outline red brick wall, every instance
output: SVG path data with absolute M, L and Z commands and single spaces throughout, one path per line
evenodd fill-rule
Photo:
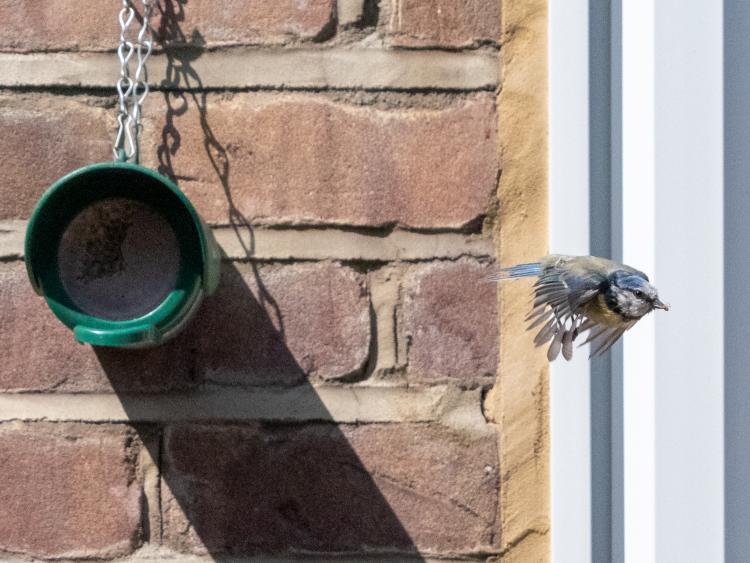
M 219 556 L 350 556 L 352 560 L 465 559 L 485 559 L 501 552 L 497 428 L 485 419 L 481 400 L 494 381 L 499 353 L 496 287 L 480 282 L 493 263 L 491 233 L 499 173 L 496 105 L 501 0 L 162 0 L 155 26 L 167 52 L 157 52 L 150 65 L 154 90 L 146 101 L 142 162 L 175 179 L 213 228 L 226 254 L 221 284 L 185 332 L 165 346 L 140 352 L 79 346 L 29 287 L 22 261 L 22 232 L 37 198 L 53 180 L 83 164 L 110 159 L 115 119 L 117 9 L 119 2 L 96 0 L 0 0 L 0 151 L 4 165 L 0 209 L 0 558 L 154 561 Z

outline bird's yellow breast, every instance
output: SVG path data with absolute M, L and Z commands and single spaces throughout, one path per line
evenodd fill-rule
M 614 327 L 621 326 L 624 321 L 620 315 L 614 312 L 607 306 L 603 295 L 600 295 L 588 302 L 583 308 L 585 316 L 600 325 Z

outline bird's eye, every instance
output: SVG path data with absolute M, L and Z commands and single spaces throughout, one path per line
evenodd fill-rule
M 642 291 L 638 290 L 635 290 L 634 292 L 635 296 L 639 298 L 643 298 L 644 295 Z

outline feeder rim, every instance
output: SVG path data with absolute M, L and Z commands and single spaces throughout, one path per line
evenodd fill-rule
M 35 206 L 28 223 L 24 244 L 24 255 L 28 258 L 25 260 L 28 277 L 36 293 L 43 296 L 43 290 L 32 269 L 31 248 L 31 234 L 34 230 L 40 217 L 40 211 L 53 196 L 60 190 L 65 188 L 70 181 L 80 176 L 101 171 L 122 170 L 127 170 L 147 175 L 169 189 L 176 195 L 183 206 L 188 212 L 197 228 L 205 269 L 210 258 L 210 248 L 203 229 L 198 226 L 203 226 L 203 221 L 188 198 L 172 180 L 152 169 L 139 164 L 128 162 L 107 161 L 88 165 L 74 170 L 55 181 L 42 195 Z M 212 293 L 214 288 L 207 287 L 207 293 Z

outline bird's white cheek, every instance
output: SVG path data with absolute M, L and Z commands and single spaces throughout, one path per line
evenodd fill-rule
M 641 317 L 650 311 L 650 305 L 644 300 L 638 299 L 623 293 L 623 295 L 618 296 L 620 310 L 626 317 L 635 318 Z

